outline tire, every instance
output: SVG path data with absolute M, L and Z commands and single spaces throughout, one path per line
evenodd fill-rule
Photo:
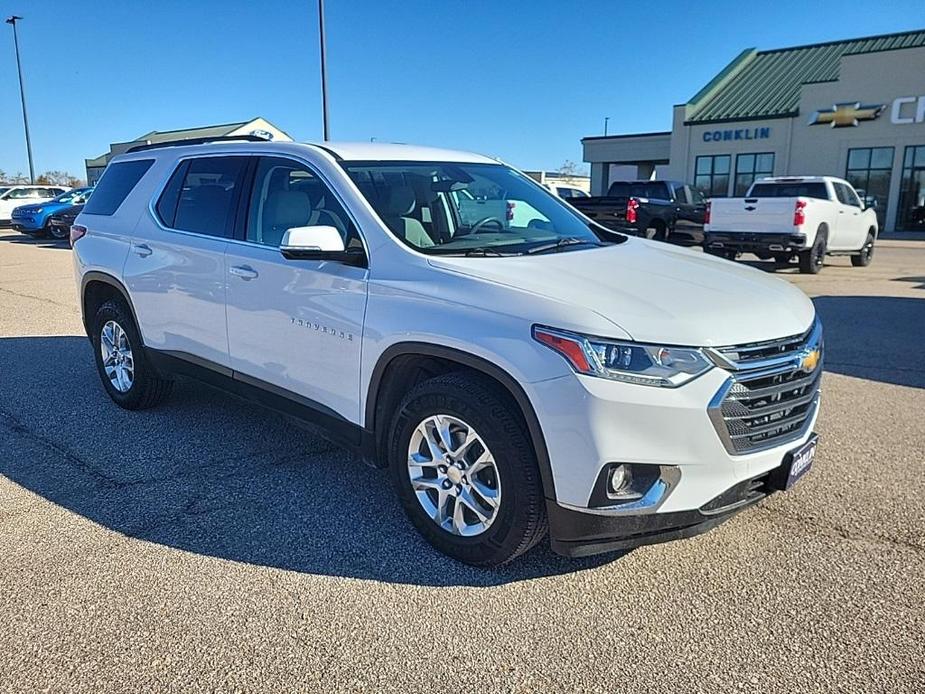
M 799 270 L 801 274 L 816 274 L 823 268 L 827 245 L 826 233 L 824 229 L 818 230 L 813 244 L 811 248 L 798 254 L 799 260 Z
M 147 359 L 138 330 L 129 311 L 122 301 L 110 300 L 101 305 L 94 317 L 91 335 L 97 368 L 104 388 L 112 400 L 123 409 L 138 410 L 154 407 L 160 403 L 170 394 L 173 384 L 171 380 L 161 378 Z M 104 352 L 111 356 L 104 364 Z
M 864 245 L 859 254 L 849 256 L 853 267 L 866 267 L 871 263 L 874 252 L 875 236 L 873 231 L 869 231 Z
M 738 255 L 737 251 L 718 248 L 708 248 L 704 248 L 704 252 L 709 255 L 726 259 L 731 261 L 735 261 Z
M 792 258 L 792 255 L 788 253 L 776 253 L 773 255 L 773 259 L 776 265 L 783 266 L 789 265 Z
M 69 238 L 69 233 L 66 228 L 59 232 L 59 228 L 47 222 L 44 229 L 47 236 L 56 240 L 64 240 Z
M 668 242 L 669 234 L 666 225 L 662 222 L 657 220 L 652 224 L 653 232 L 652 240 L 664 242 Z
M 508 562 L 532 548 L 547 532 L 544 495 L 534 449 L 512 398 L 500 385 L 489 379 L 464 373 L 451 373 L 422 382 L 405 396 L 393 418 L 388 451 L 390 474 L 403 507 L 411 522 L 431 545 L 454 559 L 475 566 L 496 566 Z M 471 478 L 467 476 L 487 454 L 492 463 L 483 462 Z M 447 451 L 460 451 L 460 458 L 441 456 Z M 463 440 L 474 436 L 477 440 L 466 448 Z M 448 433 L 442 439 L 435 429 L 438 425 Z M 455 448 L 441 444 L 448 439 Z M 495 506 L 485 502 L 494 497 Z

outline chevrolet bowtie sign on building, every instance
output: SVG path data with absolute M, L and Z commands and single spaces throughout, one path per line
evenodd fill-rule
M 817 110 L 809 120 L 809 125 L 830 124 L 832 128 L 841 127 L 858 126 L 861 121 L 876 119 L 886 108 L 885 104 L 862 104 L 858 102 L 837 103 L 830 109 Z M 925 95 L 899 97 L 893 100 L 891 110 L 891 123 L 901 125 L 925 122 Z
M 859 102 L 835 104 L 831 109 L 819 110 L 814 113 L 809 121 L 809 125 L 828 124 L 833 128 L 842 127 L 858 126 L 860 121 L 876 119 L 885 108 L 885 104 L 871 105 L 863 105 Z

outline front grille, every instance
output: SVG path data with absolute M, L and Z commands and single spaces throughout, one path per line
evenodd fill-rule
M 721 348 L 713 351 L 718 363 L 731 371 L 731 376 L 710 403 L 709 414 L 727 450 L 737 455 L 773 447 L 800 438 L 805 432 L 817 407 L 821 381 L 823 344 L 821 326 L 817 321 L 807 333 L 778 340 Z

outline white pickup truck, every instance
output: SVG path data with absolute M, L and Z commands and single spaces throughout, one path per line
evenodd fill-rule
M 878 223 L 874 210 L 866 208 L 852 186 L 844 180 L 827 176 L 766 178 L 755 181 L 744 198 L 711 199 L 707 209 L 704 245 L 706 252 L 733 260 L 741 253 L 750 251 L 762 259 L 774 259 L 780 263 L 788 263 L 798 257 L 800 272 L 814 274 L 821 270 L 825 255 L 849 255 L 853 266 L 866 267 L 871 261 L 878 232 Z

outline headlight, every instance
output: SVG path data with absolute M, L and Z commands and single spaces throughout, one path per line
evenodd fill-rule
M 712 363 L 705 357 L 700 349 L 683 347 L 654 345 L 623 341 L 608 340 L 534 325 L 533 332 L 534 339 L 562 355 L 578 373 L 635 384 L 663 387 L 677 387 L 712 369 Z

